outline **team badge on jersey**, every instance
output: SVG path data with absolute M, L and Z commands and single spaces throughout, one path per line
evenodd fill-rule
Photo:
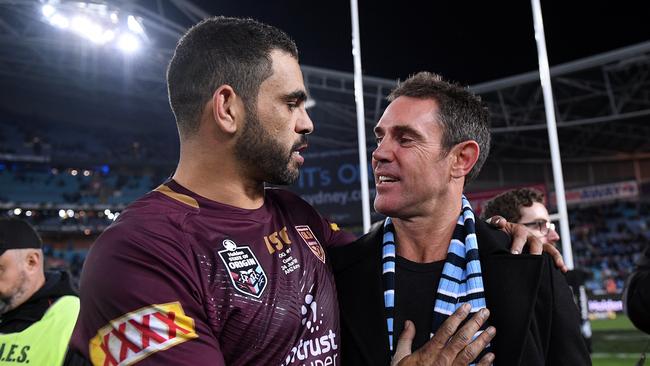
M 316 237 L 313 233 L 309 226 L 305 225 L 295 226 L 295 228 L 300 236 L 314 255 L 321 261 L 325 263 L 326 260 L 325 253 L 320 243 Z
M 227 239 L 222 242 L 225 249 L 218 252 L 228 271 L 233 285 L 238 292 L 258 298 L 261 296 L 267 284 L 267 277 L 262 267 L 249 246 L 238 246 L 233 240 Z

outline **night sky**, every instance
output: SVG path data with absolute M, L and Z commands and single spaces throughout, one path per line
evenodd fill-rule
M 364 74 L 392 79 L 403 78 L 416 71 L 425 70 L 437 72 L 450 79 L 466 84 L 476 84 L 537 69 L 537 57 L 530 1 L 377 1 L 359 0 L 362 58 Z M 550 65 L 562 63 L 650 40 L 650 4 L 647 0 L 597 1 L 542 1 Z M 205 10 L 216 15 L 249 16 L 276 26 L 288 32 L 300 47 L 302 64 L 352 72 L 350 4 L 347 0 L 320 1 L 276 0 L 271 1 L 245 0 L 218 3 L 213 0 L 194 0 Z

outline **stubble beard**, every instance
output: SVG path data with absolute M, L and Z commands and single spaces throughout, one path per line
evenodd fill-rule
M 27 276 L 24 271 L 19 274 L 19 280 L 17 286 L 8 294 L 0 297 L 0 315 L 3 315 L 8 312 L 16 308 L 18 301 L 20 301 L 27 290 Z

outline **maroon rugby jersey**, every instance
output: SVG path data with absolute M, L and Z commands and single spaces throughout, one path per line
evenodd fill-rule
M 246 210 L 218 203 L 198 196 L 171 180 L 129 206 L 97 240 L 90 251 L 81 277 L 81 311 L 72 339 L 72 347 L 86 356 L 96 365 L 268 365 L 337 365 L 340 348 L 338 310 L 334 281 L 323 247 L 350 243 L 355 238 L 325 220 L 308 204 L 292 193 L 278 189 L 266 189 L 264 206 L 255 210 Z

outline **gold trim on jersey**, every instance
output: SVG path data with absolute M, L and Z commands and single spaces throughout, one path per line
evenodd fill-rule
M 187 195 L 179 193 L 174 191 L 166 185 L 162 184 L 154 190 L 182 203 L 190 206 L 194 208 L 199 208 L 199 204 L 197 200 Z

